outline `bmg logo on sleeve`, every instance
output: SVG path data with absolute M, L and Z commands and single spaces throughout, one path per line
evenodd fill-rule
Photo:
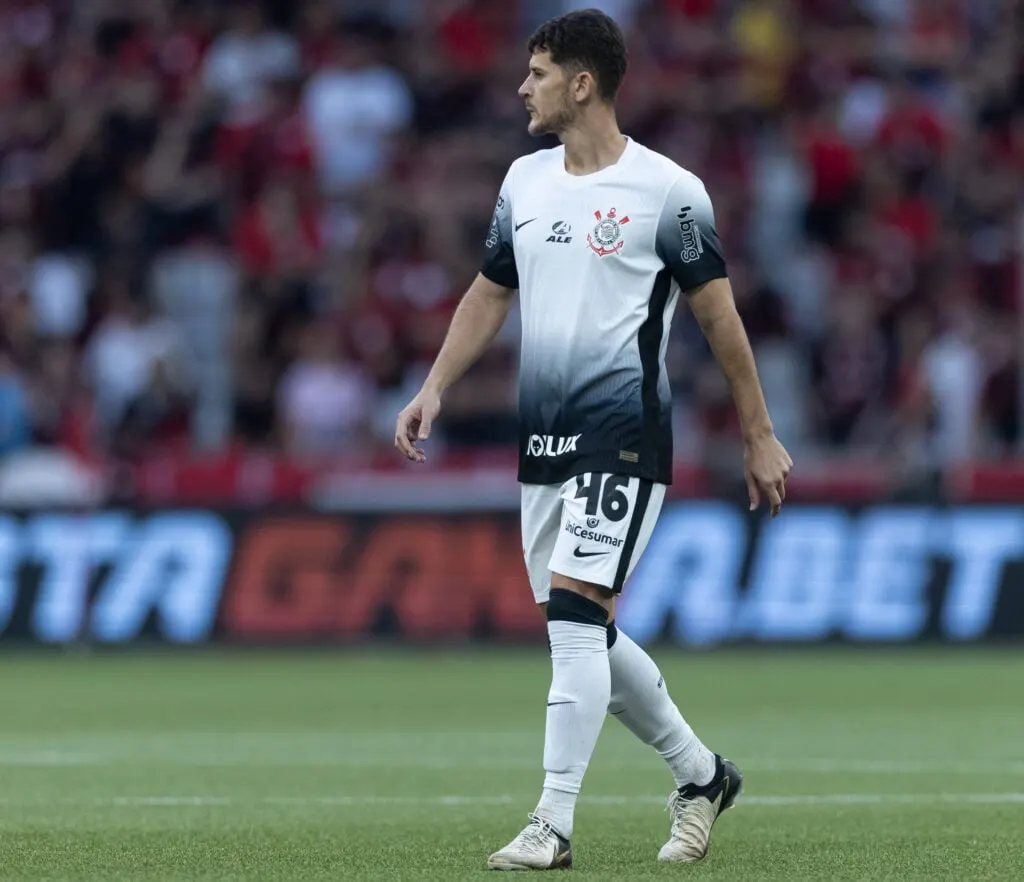
M 578 442 L 582 434 L 570 436 L 555 436 L 534 434 L 529 437 L 526 451 L 528 456 L 539 457 L 555 457 L 576 452 Z
M 682 261 L 688 263 L 699 260 L 703 252 L 703 245 L 699 228 L 696 221 L 691 215 L 692 207 L 687 205 L 682 207 L 677 217 L 683 248 L 679 255 Z

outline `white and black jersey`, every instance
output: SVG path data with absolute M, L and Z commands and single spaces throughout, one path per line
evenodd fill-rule
M 617 163 L 592 174 L 574 177 L 564 170 L 564 147 L 539 151 L 514 161 L 503 182 L 487 239 L 482 275 L 499 285 L 520 289 L 522 324 L 522 346 L 519 388 L 519 480 L 524 483 L 557 484 L 585 471 L 622 474 L 666 484 L 671 482 L 672 445 L 670 388 L 664 363 L 670 323 L 680 292 L 727 275 L 725 261 L 715 227 L 712 205 L 701 180 L 661 155 L 630 140 Z

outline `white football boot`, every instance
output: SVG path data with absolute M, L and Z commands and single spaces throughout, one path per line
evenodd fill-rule
M 490 856 L 488 860 L 488 868 L 499 870 L 529 870 L 568 869 L 572 867 L 572 856 L 570 842 L 558 834 L 547 821 L 534 814 L 529 814 L 530 822 L 516 838 L 503 848 Z
M 719 816 L 733 805 L 742 788 L 742 775 L 733 763 L 716 755 L 714 776 L 709 784 L 701 786 L 690 784 L 674 792 L 669 798 L 668 807 L 671 818 L 671 835 L 669 840 L 661 849 L 658 856 L 659 861 L 693 862 L 702 860 L 707 856 L 712 827 Z

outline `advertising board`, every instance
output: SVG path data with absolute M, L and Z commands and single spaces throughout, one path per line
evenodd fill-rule
M 257 643 L 346 643 L 380 639 L 427 643 L 474 640 L 543 641 L 544 628 L 527 585 L 516 512 L 383 514 L 247 513 L 176 509 L 142 513 L 116 510 L 85 513 L 45 512 L 0 515 L 0 639 L 56 644 L 80 641 L 115 644 L 151 639 L 184 645 L 217 641 Z M 748 515 L 741 507 L 711 500 L 667 504 L 645 555 L 630 580 L 618 610 L 618 623 L 638 641 L 704 646 L 738 642 L 906 642 L 925 639 L 966 642 L 998 638 L 1024 639 L 1024 510 L 1018 507 L 790 506 L 776 521 Z

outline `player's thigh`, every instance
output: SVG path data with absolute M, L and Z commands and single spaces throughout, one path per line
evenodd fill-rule
M 569 479 L 561 488 L 561 521 L 550 562 L 551 571 L 619 593 L 649 542 L 664 500 L 665 486 L 639 478 L 608 474 L 588 473 Z
M 522 484 L 521 493 L 521 521 L 524 558 L 532 591 L 538 604 L 548 602 L 550 590 L 550 574 L 549 565 L 560 526 L 562 514 L 561 486 L 554 485 Z

